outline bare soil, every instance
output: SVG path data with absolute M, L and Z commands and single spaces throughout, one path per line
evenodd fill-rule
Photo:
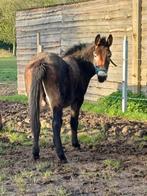
M 81 111 L 79 122 L 79 134 L 81 146 L 80 150 L 74 149 L 67 138 L 70 136 L 70 128 L 69 124 L 70 114 L 69 109 L 65 110 L 63 120 L 62 137 L 66 154 L 68 160 L 68 164 L 61 164 L 57 158 L 55 152 L 52 142 L 51 116 L 51 112 L 41 112 L 41 118 L 42 130 L 40 138 L 40 160 L 36 162 L 32 161 L 31 148 L 32 139 L 30 130 L 27 106 L 19 103 L 14 103 L 0 102 L 3 124 L 3 129 L 0 133 L 0 195 L 11 195 L 41 196 L 56 195 L 62 196 L 66 195 L 81 196 L 113 196 L 118 195 L 139 196 L 143 196 L 147 195 L 147 126 L 146 122 L 129 121 L 121 118 L 111 118 L 96 114 Z M 27 139 L 26 143 L 18 140 L 12 141 L 12 133 L 17 133 L 26 135 Z M 92 140 L 84 139 L 83 135 L 89 136 Z M 97 138 L 97 134 L 102 137 Z

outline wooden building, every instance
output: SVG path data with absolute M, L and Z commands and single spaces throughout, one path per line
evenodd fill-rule
M 86 95 L 86 99 L 96 101 L 101 96 L 107 95 L 121 88 L 122 76 L 123 37 L 127 34 L 129 46 L 129 55 L 128 59 L 129 63 L 128 74 L 128 81 L 129 89 L 136 91 L 142 91 L 147 94 L 147 16 L 147 0 L 92 0 L 79 3 L 64 5 L 58 5 L 45 8 L 41 8 L 21 11 L 18 11 L 16 15 L 16 25 L 17 47 L 18 80 L 18 93 L 22 94 L 25 92 L 24 79 L 24 69 L 26 64 L 37 51 L 41 49 L 46 52 L 54 52 L 59 54 L 59 55 L 72 45 L 79 43 L 91 43 L 98 32 L 99 33 L 107 37 L 110 32 L 114 37 L 114 41 L 112 47 L 112 58 L 115 63 L 118 64 L 118 68 L 110 64 L 109 74 L 107 82 L 101 84 L 97 82 L 97 77 L 95 76 L 91 81 Z

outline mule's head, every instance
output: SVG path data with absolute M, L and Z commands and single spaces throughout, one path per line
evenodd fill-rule
M 112 35 L 110 34 L 107 39 L 104 37 L 101 38 L 99 34 L 98 34 L 95 39 L 95 48 L 93 54 L 93 63 L 95 67 L 96 73 L 98 77 L 98 81 L 102 83 L 103 82 L 107 79 L 107 74 L 109 66 L 111 59 L 110 60 L 111 56 L 110 46 L 112 45 L 113 39 Z

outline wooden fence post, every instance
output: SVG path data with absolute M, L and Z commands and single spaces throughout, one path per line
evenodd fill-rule
M 133 92 L 138 93 L 140 93 L 141 87 L 141 12 L 142 0 L 132 0 L 132 7 L 133 11 L 132 12 L 132 24 L 133 28 L 132 45 L 133 52 L 132 57 L 132 83 L 133 89 L 132 87 Z
M 37 53 L 43 52 L 42 51 L 42 45 L 40 43 L 40 33 L 37 33 Z

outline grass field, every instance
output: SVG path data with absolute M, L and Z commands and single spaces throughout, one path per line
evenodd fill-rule
M 7 82 L 15 82 L 17 79 L 17 68 L 16 61 L 16 57 L 6 57 L 4 58 L 0 58 L 0 83 Z

